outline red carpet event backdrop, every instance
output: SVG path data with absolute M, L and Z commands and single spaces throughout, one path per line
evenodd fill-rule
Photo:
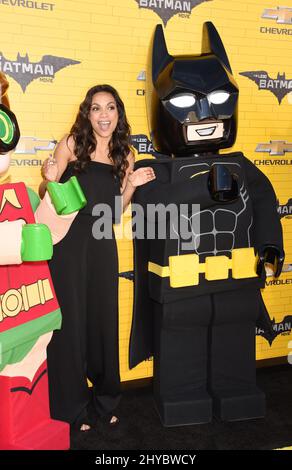
M 264 296 L 270 315 L 274 319 L 275 337 L 271 345 L 265 340 L 263 331 L 257 331 L 257 360 L 287 356 L 292 335 L 292 173 L 292 2 L 279 3 L 261 0 L 234 1 L 230 0 L 56 0 L 51 3 L 25 0 L 0 0 L 1 29 L 0 36 L 0 69 L 6 74 L 10 84 L 10 99 L 19 122 L 22 137 L 13 155 L 9 178 L 13 181 L 24 181 L 36 190 L 40 181 L 40 170 L 43 160 L 54 151 L 56 143 L 71 127 L 79 104 L 88 88 L 99 83 L 109 83 L 118 89 L 125 103 L 132 130 L 137 159 L 153 156 L 153 150 L 148 132 L 145 104 L 145 69 L 150 39 L 157 23 L 163 24 L 169 50 L 173 54 L 200 53 L 202 24 L 206 21 L 212 21 L 220 33 L 240 90 L 239 107 L 239 133 L 232 151 L 240 150 L 266 174 L 274 186 L 279 202 L 279 215 L 284 229 L 286 258 L 284 271 L 278 280 L 268 276 Z M 128 365 L 128 352 L 133 294 L 133 282 L 128 274 L 133 270 L 131 241 L 125 237 L 118 241 L 120 280 L 120 343 L 121 377 L 123 381 L 152 376 L 152 364 L 149 360 L 129 372 Z M 129 223 L 130 211 L 127 211 L 124 224 Z

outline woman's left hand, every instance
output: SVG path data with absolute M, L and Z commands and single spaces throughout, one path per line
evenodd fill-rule
M 152 167 L 143 167 L 133 171 L 133 170 L 129 173 L 128 180 L 130 184 L 134 187 L 140 186 L 145 184 L 155 179 L 156 177 L 154 171 Z

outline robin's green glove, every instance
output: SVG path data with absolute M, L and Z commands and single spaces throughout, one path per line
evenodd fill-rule
M 49 182 L 47 186 L 48 191 L 52 202 L 58 215 L 67 215 L 72 213 L 81 209 L 85 206 L 87 202 L 76 176 L 72 176 L 68 181 L 62 184 L 55 182 Z
M 51 233 L 48 227 L 44 224 L 36 224 L 27 224 L 23 225 L 22 230 L 21 257 L 22 261 L 32 262 L 39 261 L 43 261 L 51 259 L 53 254 L 53 245 L 52 240 Z

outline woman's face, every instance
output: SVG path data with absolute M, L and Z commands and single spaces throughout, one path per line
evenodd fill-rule
M 116 102 L 114 98 L 111 93 L 105 92 L 98 92 L 93 96 L 91 105 L 89 113 L 89 119 L 96 137 L 105 138 L 111 138 L 112 135 L 117 125 L 119 116 Z

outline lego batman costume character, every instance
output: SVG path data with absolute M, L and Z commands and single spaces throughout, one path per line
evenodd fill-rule
M 157 25 L 150 51 L 146 93 L 149 124 L 155 150 L 161 153 L 161 158 L 139 161 L 136 166 L 153 166 L 157 178 L 146 186 L 137 189 L 134 202 L 144 209 L 146 239 L 135 238 L 135 268 L 134 309 L 130 345 L 130 368 L 154 354 L 154 398 L 162 423 L 166 426 L 182 425 L 210 422 L 213 415 L 228 421 L 263 417 L 265 413 L 265 395 L 256 387 L 255 352 L 255 326 L 257 321 L 268 316 L 259 290 L 265 285 L 265 262 L 273 264 L 275 277 L 280 275 L 284 257 L 281 225 L 278 217 L 275 193 L 268 179 L 240 152 L 220 155 L 219 150 L 231 147 L 236 139 L 238 89 L 222 42 L 214 25 L 208 21 L 203 28 L 202 55 L 173 56 L 168 53 L 162 27 Z M 159 226 L 163 222 L 166 227 L 165 233 L 159 236 Z M 149 237 L 149 230 L 156 235 Z

